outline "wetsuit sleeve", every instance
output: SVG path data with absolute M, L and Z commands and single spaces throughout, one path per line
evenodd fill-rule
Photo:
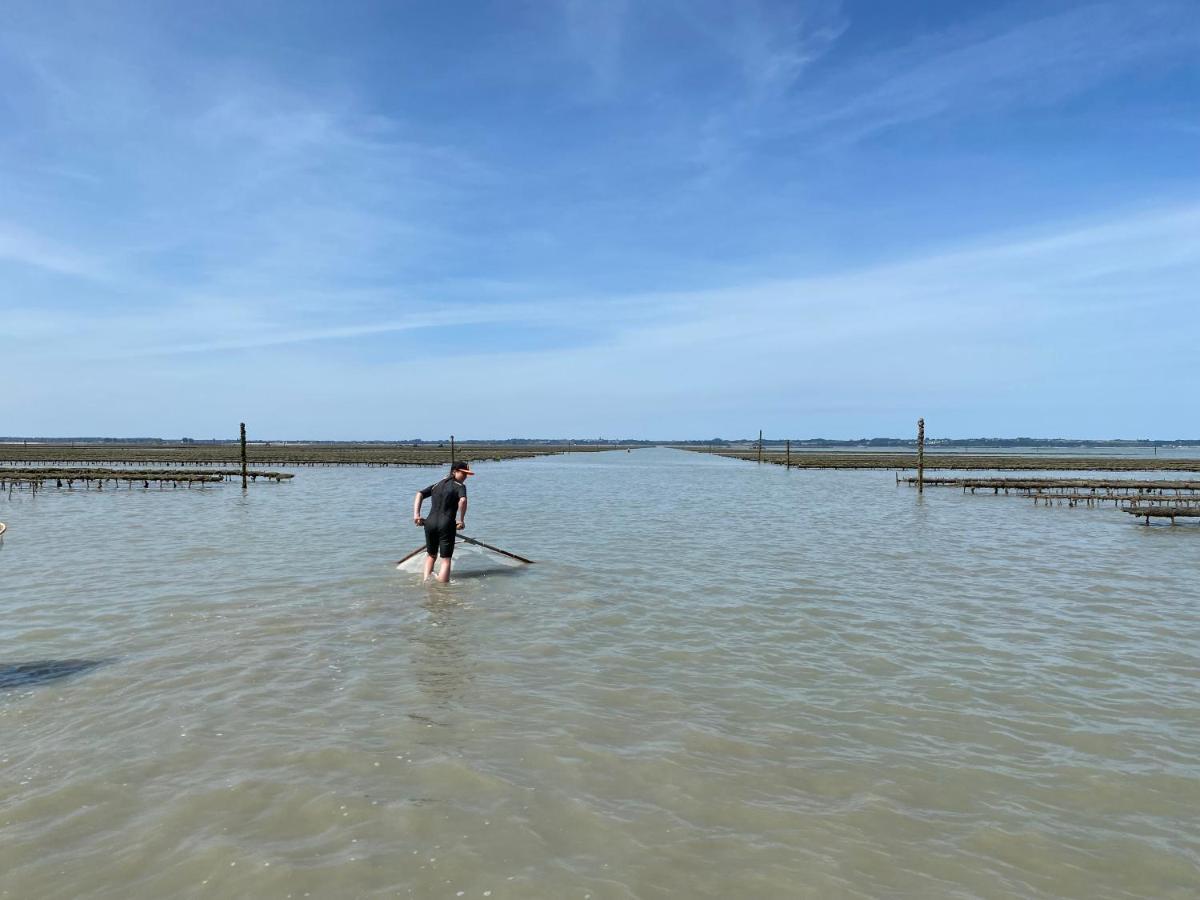
M 436 485 L 431 485 L 423 489 L 419 492 L 422 499 L 426 499 L 431 496 Z

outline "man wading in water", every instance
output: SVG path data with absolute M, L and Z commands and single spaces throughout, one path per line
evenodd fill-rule
M 425 528 L 427 557 L 424 564 L 423 579 L 428 581 L 438 555 L 443 561 L 437 580 L 444 583 L 449 581 L 452 557 L 455 545 L 456 531 L 465 528 L 465 517 L 468 504 L 465 483 L 466 478 L 474 474 L 466 462 L 457 461 L 452 464 L 450 476 L 416 493 L 413 506 L 414 523 Z M 432 498 L 430 514 L 427 518 L 420 515 L 421 505 L 425 498 Z

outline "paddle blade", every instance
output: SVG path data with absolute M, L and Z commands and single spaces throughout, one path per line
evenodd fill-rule
M 495 567 L 517 568 L 529 565 L 532 561 L 460 534 L 456 542 L 454 558 L 456 566 L 464 566 L 469 570 L 484 570 Z M 421 546 L 410 552 L 396 564 L 396 569 L 403 572 L 420 575 L 427 555 L 425 547 Z
M 426 548 L 422 545 L 411 552 L 396 563 L 396 570 L 414 574 L 421 574 L 423 566 Z

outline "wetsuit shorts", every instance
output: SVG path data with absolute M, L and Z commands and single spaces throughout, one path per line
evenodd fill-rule
M 456 529 L 454 519 L 447 521 L 434 521 L 426 520 L 425 526 L 426 549 L 429 556 L 439 556 L 445 559 L 451 558 L 453 554 L 456 540 Z

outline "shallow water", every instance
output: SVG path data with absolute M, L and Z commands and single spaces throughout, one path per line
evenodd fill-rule
M 485 572 L 469 559 L 449 586 L 424 585 L 389 564 L 422 541 L 409 519 L 412 493 L 441 473 L 414 469 L 301 469 L 292 484 L 194 489 L 15 494 L 0 509 L 10 527 L 0 551 L 0 803 L 0 897 L 309 897 L 1193 897 L 1200 893 L 1200 526 L 1142 527 L 1117 510 L 1034 506 L 1029 500 L 897 487 L 892 472 L 794 471 L 666 449 L 478 464 L 467 533 L 540 560 L 528 570 Z

